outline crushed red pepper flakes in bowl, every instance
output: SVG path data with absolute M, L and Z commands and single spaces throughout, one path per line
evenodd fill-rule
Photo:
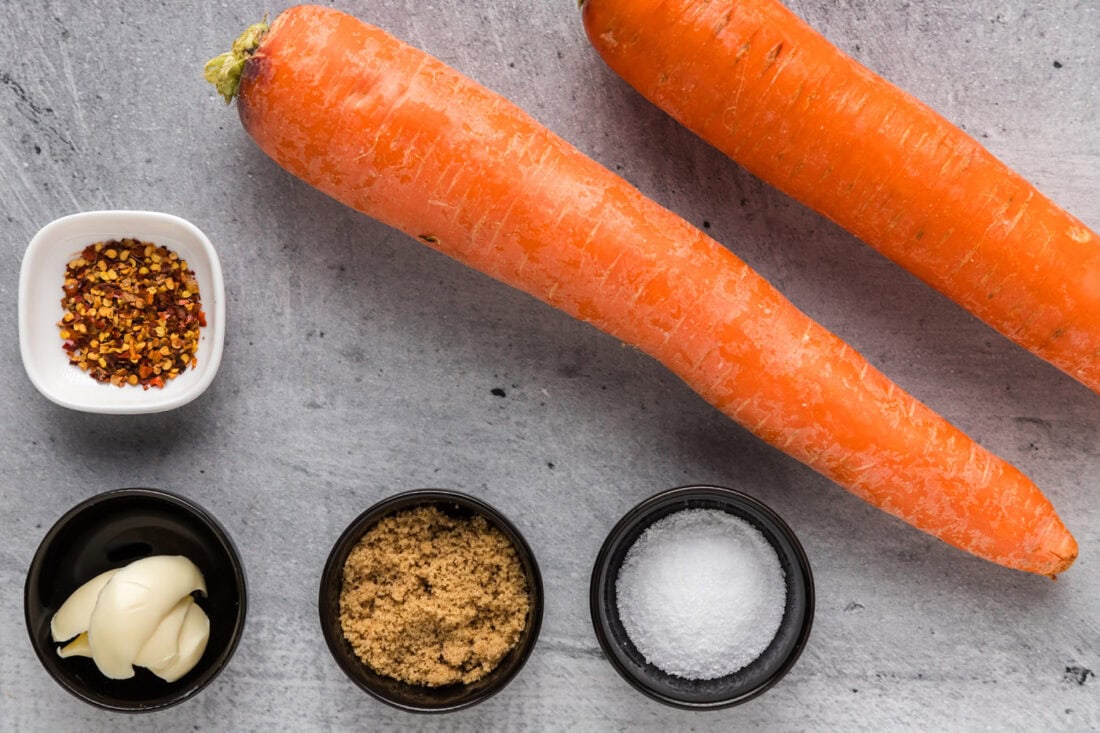
M 102 241 L 88 246 L 67 265 L 61 302 L 64 314 L 58 325 L 68 360 L 98 381 L 120 386 L 162 387 L 189 367 L 194 367 L 201 328 L 206 325 L 197 279 L 185 260 L 166 247 L 143 241 L 128 239 Z

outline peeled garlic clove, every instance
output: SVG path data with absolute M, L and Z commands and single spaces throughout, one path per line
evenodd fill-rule
M 189 595 L 183 598 L 163 618 L 152 634 L 139 651 L 133 661 L 135 665 L 148 668 L 165 667 L 174 663 L 178 657 L 178 642 L 184 619 L 189 607 L 193 604 L 193 597 Z
M 51 637 L 56 642 L 66 641 L 88 630 L 90 619 L 100 592 L 110 579 L 117 573 L 117 568 L 99 574 L 76 589 L 65 601 L 51 619 Z
M 193 603 L 188 608 L 180 633 L 178 643 L 178 658 L 173 664 L 165 668 L 152 668 L 153 673 L 168 682 L 174 682 L 188 673 L 200 660 L 208 643 L 210 627 L 209 619 L 201 607 Z
M 58 648 L 57 652 L 60 658 L 65 658 L 77 656 L 84 657 L 91 657 L 91 649 L 88 641 L 87 632 L 78 635 L 70 642 L 63 647 Z
M 140 650 L 152 635 L 163 618 L 181 599 L 196 590 L 206 593 L 205 583 L 200 571 L 190 560 L 182 556 L 152 556 L 135 561 L 118 571 L 102 588 L 89 622 L 88 637 L 94 661 L 102 674 L 111 679 L 127 679 L 134 676 L 133 662 Z

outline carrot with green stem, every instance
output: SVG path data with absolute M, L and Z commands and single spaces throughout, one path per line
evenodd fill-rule
M 561 139 L 511 103 L 426 54 L 353 17 L 322 7 L 302 6 L 285 11 L 271 25 L 250 27 L 229 53 L 209 62 L 206 73 L 228 100 L 235 97 L 241 122 L 262 150 L 290 172 L 338 200 L 630 344 L 659 360 L 713 405 L 757 435 L 879 507 L 960 548 L 1009 567 L 1052 576 L 1066 569 L 1076 557 L 1077 545 L 1039 489 L 1017 469 L 990 453 L 894 384 L 836 336 L 806 316 L 730 251 Z
M 753 174 L 829 218 L 952 299 L 1004 335 L 1100 393 L 1100 237 L 936 112 L 845 55 L 776 0 L 582 0 L 583 20 L 589 39 L 608 65 L 640 93 Z

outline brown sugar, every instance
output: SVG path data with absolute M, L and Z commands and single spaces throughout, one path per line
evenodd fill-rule
M 420 506 L 385 517 L 372 527 L 353 548 L 345 564 L 340 602 L 342 631 L 359 658 L 377 672 L 414 685 L 435 686 L 473 682 L 490 673 L 516 644 L 526 624 L 529 600 L 524 572 L 511 542 L 481 516 L 452 517 L 433 506 Z

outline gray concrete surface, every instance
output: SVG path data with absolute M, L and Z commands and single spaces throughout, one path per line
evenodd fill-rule
M 349 0 L 337 4 L 436 55 L 511 98 L 564 137 L 733 249 L 810 314 L 841 335 L 906 388 L 1036 479 L 1080 540 L 1082 558 L 1056 583 L 1000 568 L 958 552 L 874 510 L 729 422 L 656 364 L 613 340 L 336 204 L 283 172 L 257 149 L 201 76 L 201 64 L 272 7 L 261 3 L 7 2 L 0 45 L 0 246 L 8 263 L 0 277 L 0 730 L 868 730 L 1100 730 L 1100 498 L 1100 397 L 1024 352 L 829 223 L 755 180 L 665 117 L 609 72 L 586 42 L 574 0 Z M 774 690 L 744 706 L 710 714 L 674 711 L 637 695 L 602 658 L 588 621 L 587 588 L 591 563 L 606 532 L 626 509 L 657 490 L 689 482 L 714 482 L 746 489 L 774 506 L 801 535 L 817 575 L 818 608 L 814 633 L 798 665 Z M 328 549 L 347 522 L 381 496 L 422 485 L 462 489 L 495 503 L 518 523 L 539 555 L 548 597 L 542 637 L 528 666 L 505 692 L 475 709 L 432 719 L 400 713 L 366 698 L 339 672 L 324 646 L 315 616 L 318 577 Z M 120 717 L 85 706 L 51 681 L 33 656 L 22 619 L 22 587 L 32 554 L 45 531 L 70 506 L 98 491 L 137 484 L 175 489 L 205 504 L 229 527 L 248 565 L 251 607 L 244 639 L 228 670 L 194 701 L 151 716 Z M 204 397 L 172 413 L 134 417 L 97 417 L 56 408 L 33 389 L 20 364 L 16 325 L 17 269 L 36 229 L 63 213 L 112 207 L 162 210 L 190 218 L 215 241 L 226 273 L 230 324 L 222 370 Z M 791 7 L 855 57 L 938 108 L 1093 228 L 1100 228 L 1100 5 L 1096 2 L 791 0 Z

